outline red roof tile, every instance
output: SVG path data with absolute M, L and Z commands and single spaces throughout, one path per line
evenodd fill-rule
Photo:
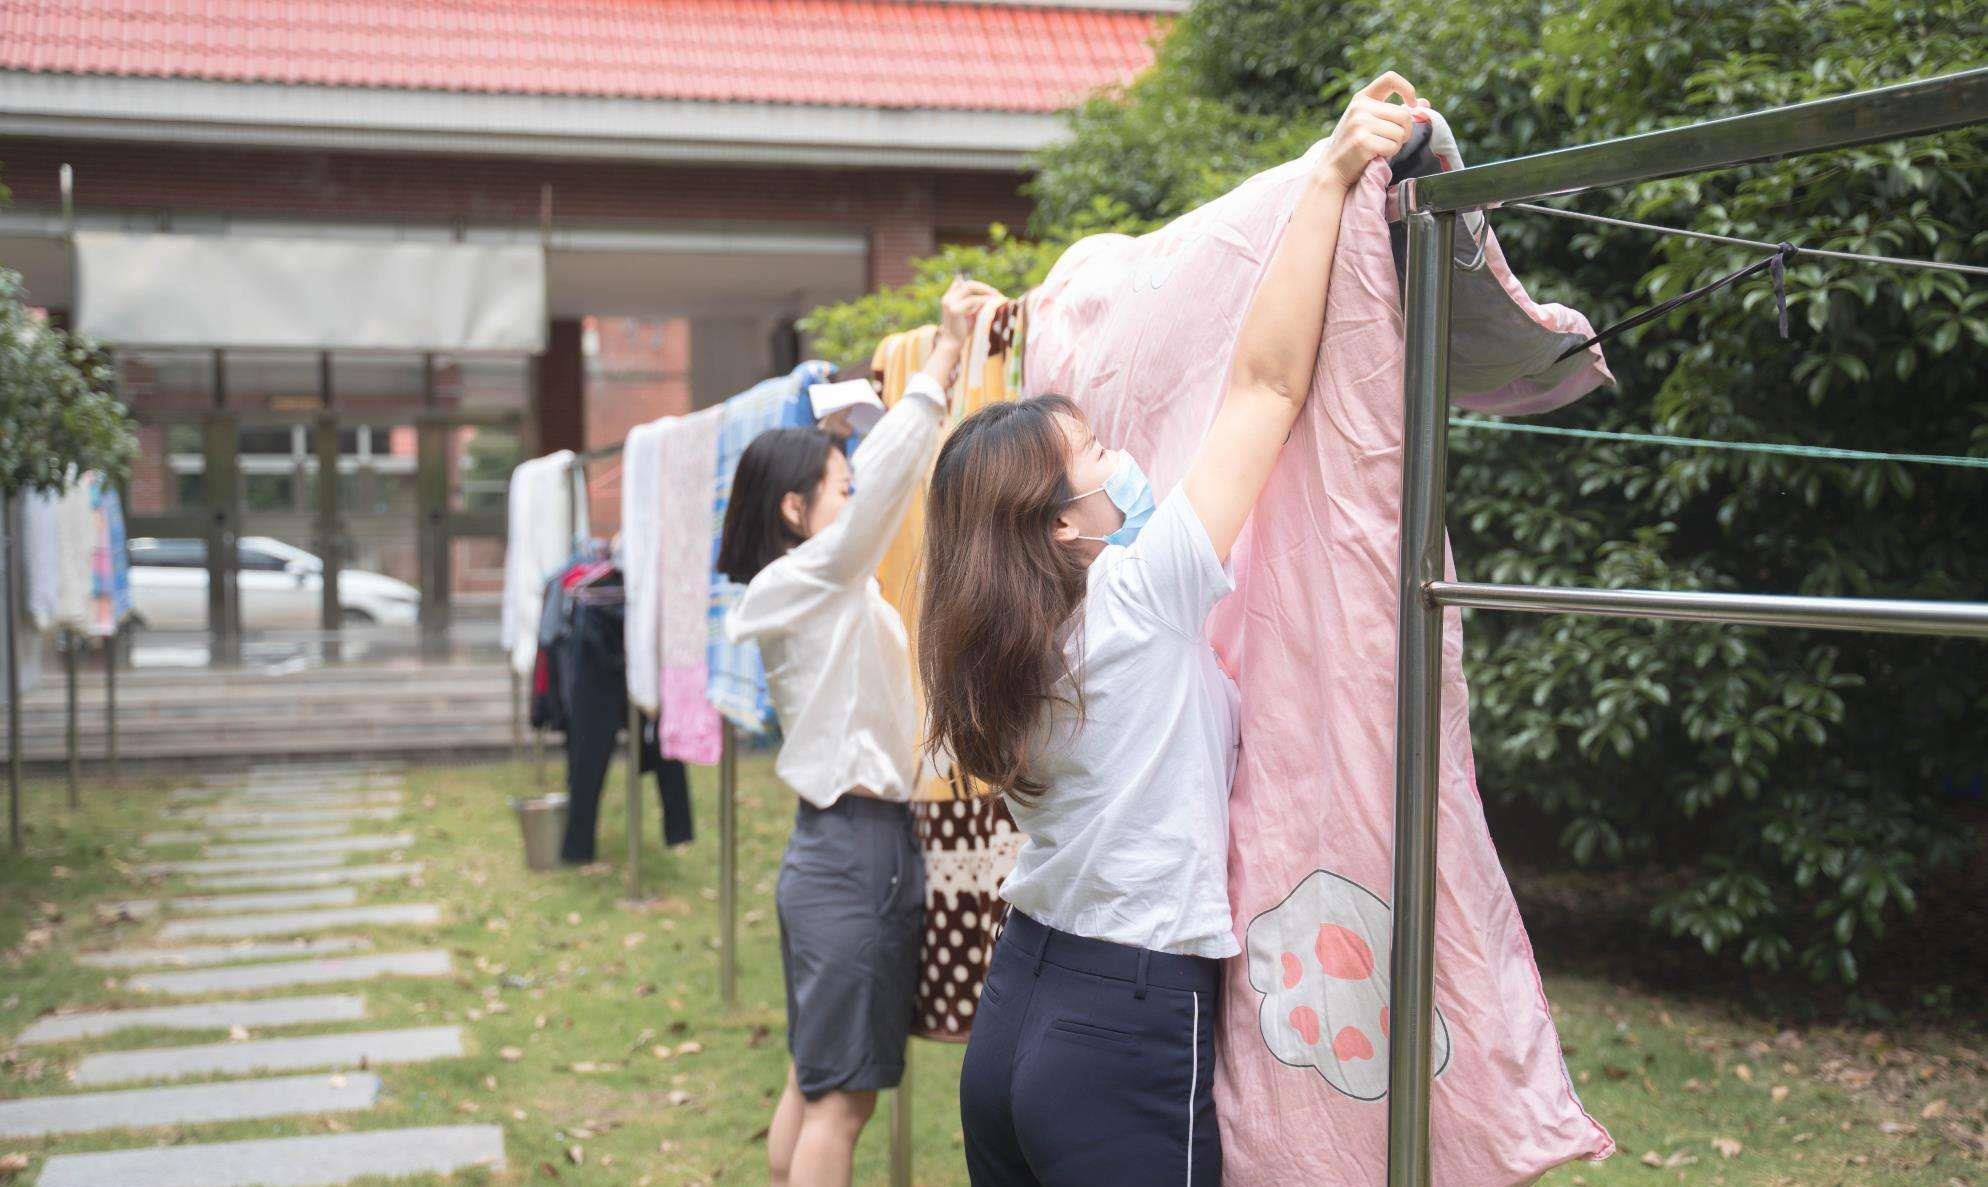
M 1124 83 L 1149 63 L 1157 16 L 1135 12 L 885 0 L 379 0 L 0 0 L 0 70 L 409 89 L 874 107 L 1052 111 L 1101 86 Z

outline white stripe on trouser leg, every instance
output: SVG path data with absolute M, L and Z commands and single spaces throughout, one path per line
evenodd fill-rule
M 1192 1187 L 1195 1108 L 1195 1096 L 1198 1086 L 1198 1028 L 1199 1006 L 1198 990 L 1192 993 L 1193 1007 L 1193 1023 L 1191 1035 L 1191 1064 L 1190 1087 L 1188 1103 L 1187 1146 L 1187 1168 L 1186 1175 L 1187 1187 Z

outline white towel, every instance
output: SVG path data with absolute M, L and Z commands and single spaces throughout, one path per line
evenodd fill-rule
M 621 501 L 621 541 L 625 595 L 624 645 L 627 688 L 630 698 L 644 713 L 654 718 L 658 710 L 660 682 L 660 617 L 661 555 L 663 547 L 660 502 L 661 471 L 667 463 L 663 451 L 667 418 L 634 427 L 625 439 L 622 456 Z
M 87 481 L 79 479 L 67 486 L 55 502 L 56 554 L 56 602 L 55 625 L 59 628 L 80 633 L 89 630 L 96 524 L 90 487 Z
M 586 504 L 574 501 L 573 452 L 564 450 L 522 463 L 513 473 L 508 493 L 507 546 L 499 641 L 509 652 L 514 673 L 530 678 L 536 659 L 538 622 L 542 608 L 544 584 L 572 554 L 577 538 L 587 532 Z
M 39 632 L 48 632 L 58 625 L 61 611 L 60 590 L 60 494 L 46 492 L 31 492 L 21 498 L 21 558 L 26 617 Z

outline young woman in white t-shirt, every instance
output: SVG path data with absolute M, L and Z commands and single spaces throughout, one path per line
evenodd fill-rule
M 967 1164 L 974 1187 L 1040 1187 L 1221 1182 L 1221 1152 L 1212 1093 L 1214 999 L 1221 960 L 1238 953 L 1226 892 L 1227 803 L 1237 743 L 1238 695 L 1202 635 L 1209 611 L 1232 587 L 1225 564 L 1310 391 L 1344 197 L 1373 159 L 1392 157 L 1411 133 L 1414 89 L 1392 72 L 1370 83 L 1347 108 L 1245 314 L 1224 400 L 1180 487 L 1158 506 L 1133 460 L 1099 444 L 1073 402 L 1053 396 L 985 408 L 967 419 L 943 445 L 930 487 L 919 651 L 931 746 L 974 777 L 1001 788 L 1026 842 L 1001 894 L 1012 907 L 977 1009 L 960 1087 Z

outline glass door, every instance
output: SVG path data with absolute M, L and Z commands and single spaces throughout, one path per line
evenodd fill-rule
M 132 662 L 282 665 L 496 649 L 509 473 L 529 448 L 531 367 L 525 357 L 465 357 L 357 352 L 134 350 L 119 353 L 120 382 L 140 422 L 141 457 L 134 470 L 129 517 L 134 598 L 139 621 Z

